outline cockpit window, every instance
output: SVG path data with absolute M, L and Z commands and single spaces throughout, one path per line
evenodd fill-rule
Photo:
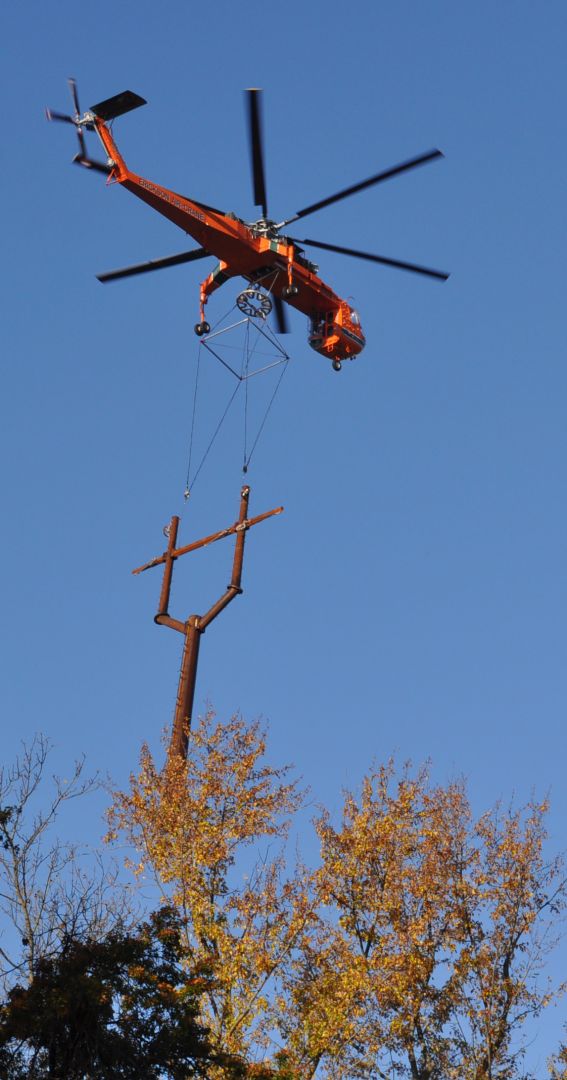
M 353 324 L 357 326 L 360 325 L 360 318 L 357 312 L 357 311 L 351 309 L 350 317 Z

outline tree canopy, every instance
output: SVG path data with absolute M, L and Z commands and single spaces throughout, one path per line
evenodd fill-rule
M 358 791 L 345 792 L 340 815 L 320 809 L 314 822 L 321 858 L 311 867 L 287 851 L 289 830 L 306 798 L 289 770 L 267 763 L 265 731 L 237 716 L 222 724 L 209 714 L 191 731 L 188 760 L 171 759 L 160 769 L 146 746 L 127 789 L 113 792 L 107 840 L 128 843 L 128 865 L 143 895 L 151 888 L 157 909 L 144 920 L 134 918 L 115 873 L 101 882 L 72 874 L 66 889 L 43 867 L 73 868 L 74 852 L 46 840 L 58 806 L 27 821 L 26 775 L 38 786 L 44 758 L 24 757 L 0 806 L 0 870 L 2 903 L 22 941 L 21 958 L 3 947 L 6 996 L 0 1011 L 0 1074 L 10 1080 L 51 1077 L 78 1080 L 116 1078 L 243 1080 L 534 1080 L 525 1065 L 523 1031 L 560 992 L 545 979 L 546 955 L 554 948 L 567 894 L 562 859 L 547 854 L 546 801 L 531 800 L 524 806 L 498 804 L 475 817 L 463 782 L 433 783 L 427 769 L 397 768 L 393 762 L 370 767 Z M 553 1080 L 567 1078 L 565 1046 L 560 1043 L 548 1069 Z M 78 773 L 77 794 L 89 793 Z
M 129 791 L 115 794 L 110 833 L 122 832 L 138 853 L 136 873 L 153 875 L 166 899 L 183 912 L 186 957 L 207 966 L 213 978 L 203 997 L 202 1014 L 214 1045 L 246 1058 L 272 1061 L 275 1045 L 294 1076 L 305 1078 L 410 1077 L 414 1080 L 508 1080 L 523 1076 L 521 1028 L 529 1017 L 537 1017 L 554 993 L 541 977 L 554 926 L 565 905 L 566 888 L 561 859 L 549 860 L 545 851 L 547 802 L 531 801 L 522 808 L 497 805 L 475 820 L 464 783 L 432 784 L 426 769 L 396 771 L 392 763 L 370 769 L 358 794 L 346 792 L 340 824 L 324 809 L 315 822 L 322 856 L 319 867 L 287 866 L 273 839 L 282 838 L 302 798 L 285 771 L 262 764 L 266 741 L 259 727 L 236 719 L 221 725 L 208 716 L 191 735 L 189 762 L 171 762 L 160 772 L 146 747 Z M 257 855 L 252 864 L 245 850 L 254 845 Z
M 182 965 L 179 918 L 175 909 L 163 907 L 133 933 L 114 930 L 101 939 L 72 940 L 64 942 L 58 955 L 39 959 L 28 987 L 17 985 L 10 990 L 0 1018 L 0 1041 L 3 1057 L 3 1075 L 10 1077 L 49 1078 L 77 1080 L 90 1075 L 106 1079 L 166 1078 L 204 1077 L 210 1053 L 205 1033 L 197 1021 L 202 981 Z

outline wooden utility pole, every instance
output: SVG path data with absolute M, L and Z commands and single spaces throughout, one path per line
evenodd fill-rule
M 168 756 L 180 756 L 184 761 L 187 757 L 189 732 L 191 725 L 201 636 L 209 625 L 234 598 L 242 593 L 241 582 L 246 531 L 254 525 L 282 512 L 283 506 L 249 519 L 247 515 L 250 487 L 244 486 L 241 491 L 239 520 L 227 528 L 180 548 L 176 548 L 179 517 L 173 516 L 167 529 L 168 545 L 166 552 L 132 571 L 137 574 L 164 563 L 164 571 L 158 609 L 154 622 L 182 633 L 185 638 L 177 698 Z M 232 534 L 236 537 L 231 581 L 225 592 L 204 615 L 191 615 L 184 623 L 169 616 L 169 603 L 174 562 L 181 556 Z

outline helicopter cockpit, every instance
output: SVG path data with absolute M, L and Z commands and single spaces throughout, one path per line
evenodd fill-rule
M 309 343 L 311 347 L 318 351 L 324 347 L 326 340 L 333 336 L 335 332 L 335 324 L 334 326 L 335 314 L 334 310 L 329 312 L 318 312 L 310 318 Z
M 343 301 L 339 308 L 334 310 L 314 313 L 310 318 L 309 345 L 316 351 L 332 360 L 336 370 L 340 370 L 340 362 L 345 359 L 352 359 L 364 348 L 365 342 L 358 313 Z

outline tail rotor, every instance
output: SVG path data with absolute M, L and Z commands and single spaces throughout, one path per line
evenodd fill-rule
M 46 116 L 49 121 L 58 121 L 73 124 L 75 128 L 79 144 L 79 152 L 73 157 L 73 163 L 107 175 L 112 171 L 108 165 L 90 159 L 87 152 L 84 134 L 84 129 L 93 130 L 92 118 L 87 114 L 82 115 L 79 103 L 76 80 L 70 77 L 68 83 L 74 109 L 74 115 L 66 114 L 46 108 Z
M 88 159 L 83 129 L 80 125 L 81 115 L 76 82 L 74 78 L 69 78 L 68 82 L 75 110 L 74 122 L 79 143 L 79 152 L 73 160 L 80 165 L 83 161 Z

